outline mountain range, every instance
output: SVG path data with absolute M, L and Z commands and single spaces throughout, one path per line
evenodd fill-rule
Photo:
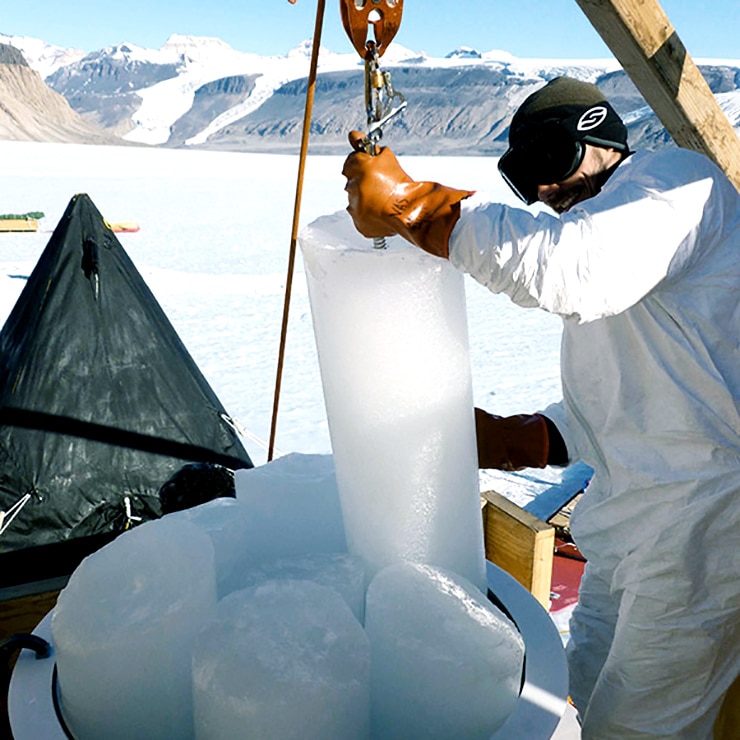
M 74 111 L 64 97 L 47 86 L 38 72 L 30 67 L 21 52 L 13 46 L 0 44 L 0 139 L 107 144 L 126 143 L 111 133 L 96 126 Z
M 0 139 L 30 138 L 47 141 L 76 141 L 288 153 L 298 152 L 302 130 L 311 46 L 308 40 L 284 55 L 264 56 L 237 51 L 217 38 L 174 35 L 157 51 L 125 42 L 89 53 L 55 47 L 35 38 L 0 35 Z M 391 74 L 393 87 L 404 95 L 408 107 L 384 128 L 384 140 L 400 154 L 497 155 L 504 152 L 510 117 L 526 96 L 551 78 L 565 74 L 597 84 L 627 123 L 633 148 L 658 148 L 671 144 L 671 139 L 615 59 L 562 61 L 517 58 L 503 51 L 480 52 L 468 47 L 458 48 L 443 58 L 434 58 L 391 44 L 380 65 Z M 346 152 L 348 131 L 365 126 L 364 64 L 355 53 L 340 54 L 321 48 L 310 138 L 311 153 L 338 154 Z M 740 60 L 695 60 L 731 123 L 740 133 Z

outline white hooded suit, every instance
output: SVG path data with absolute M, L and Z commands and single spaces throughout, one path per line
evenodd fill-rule
M 557 424 L 572 460 L 583 460 L 595 469 L 594 478 L 571 519 L 571 532 L 588 562 L 572 623 L 569 656 L 572 696 L 583 721 L 583 738 L 710 738 L 712 724 L 724 693 L 740 671 L 740 292 L 740 196 L 721 171 L 704 157 L 673 147 L 656 153 L 636 153 L 621 163 L 599 194 L 558 217 L 495 204 L 464 208 L 450 240 L 450 261 L 496 293 L 504 293 L 522 307 L 539 307 L 562 316 L 564 323 L 561 358 L 564 401 L 542 412 Z

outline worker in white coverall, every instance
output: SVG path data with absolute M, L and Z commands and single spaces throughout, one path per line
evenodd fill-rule
M 401 235 L 523 307 L 539 307 L 563 317 L 562 382 L 564 400 L 537 414 L 500 418 L 475 409 L 479 466 L 513 469 L 584 460 L 595 469 L 593 480 L 571 516 L 571 532 L 587 563 L 571 625 L 568 652 L 571 696 L 579 714 L 584 739 L 709 738 L 723 697 L 740 671 L 740 280 L 740 197 L 723 172 L 704 156 L 677 148 L 630 153 L 624 124 L 595 85 L 558 77 L 526 99 L 511 122 L 508 152 L 498 161 L 502 176 L 524 202 L 544 201 L 556 214 L 491 203 L 475 207 L 463 202 L 470 192 L 410 179 L 387 147 L 375 158 L 363 153 L 360 132 L 349 135 L 355 151 L 345 162 L 350 216 L 365 237 Z

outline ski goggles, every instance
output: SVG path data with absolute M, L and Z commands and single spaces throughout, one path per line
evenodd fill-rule
M 521 200 L 530 205 L 538 201 L 538 186 L 561 182 L 571 176 L 582 163 L 585 153 L 585 146 L 570 125 L 571 120 L 565 120 L 544 122 L 536 127 L 532 135 L 524 137 L 513 146 L 499 159 L 498 168 L 503 178 L 512 190 Z M 574 116 L 574 125 L 579 116 Z

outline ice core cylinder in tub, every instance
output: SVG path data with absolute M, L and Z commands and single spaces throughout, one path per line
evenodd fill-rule
M 389 564 L 405 560 L 426 563 L 453 570 L 485 590 L 485 568 L 465 298 L 463 277 L 445 260 L 428 255 L 399 238 L 389 239 L 387 249 L 381 251 L 356 232 L 345 211 L 318 219 L 303 230 L 300 240 L 305 266 L 328 421 L 349 551 L 365 558 L 372 573 Z

